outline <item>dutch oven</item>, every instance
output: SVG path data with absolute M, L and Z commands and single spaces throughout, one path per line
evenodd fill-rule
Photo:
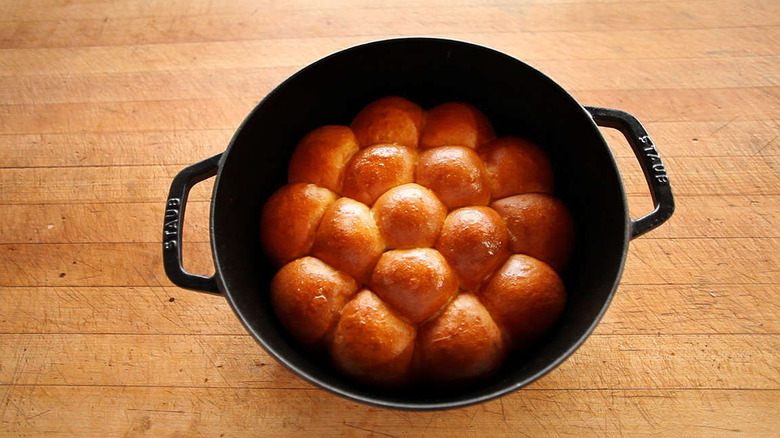
M 172 283 L 185 288 L 224 295 L 248 331 L 270 355 L 308 382 L 349 399 L 384 407 L 421 410 L 455 408 L 490 400 L 518 389 L 546 374 L 570 356 L 588 337 L 608 307 L 620 279 L 630 241 L 667 221 L 675 207 L 665 167 L 641 124 L 632 116 L 619 110 L 583 106 L 551 79 L 523 62 L 495 50 L 465 42 L 431 38 L 401 38 L 363 44 L 332 54 L 300 70 L 269 93 L 252 111 L 237 130 L 225 152 L 183 169 L 174 179 L 167 202 L 163 235 L 163 258 L 166 272 Z M 324 124 L 348 124 L 364 105 L 386 95 L 403 96 L 427 108 L 446 101 L 463 101 L 475 105 L 493 122 L 497 135 L 521 135 L 542 146 L 552 161 L 556 177 L 555 194 L 569 207 L 576 225 L 577 245 L 563 276 L 569 298 L 560 321 L 533 350 L 510 355 L 498 372 L 484 383 L 452 387 L 417 387 L 402 389 L 382 389 L 361 385 L 339 374 L 327 361 L 306 351 L 289 336 L 277 320 L 269 301 L 269 286 L 276 269 L 262 252 L 259 235 L 259 214 L 266 199 L 286 182 L 287 164 L 298 141 L 309 131 Z M 216 272 L 212 278 L 188 273 L 181 267 L 181 234 L 188 191 L 194 184 L 216 175 L 210 209 L 210 240 Z M 637 220 L 629 217 L 624 186 L 616 162 L 598 126 L 616 128 L 624 134 L 643 169 L 656 209 Z

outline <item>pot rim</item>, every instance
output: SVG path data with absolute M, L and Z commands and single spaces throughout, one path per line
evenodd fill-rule
M 610 305 L 622 277 L 631 236 L 631 223 L 624 183 L 618 165 L 606 139 L 588 110 L 554 80 L 530 64 L 498 50 L 479 44 L 457 39 L 415 36 L 379 39 L 357 44 L 331 53 L 308 64 L 300 69 L 273 88 L 248 114 L 237 128 L 220 159 L 211 199 L 209 225 L 211 249 L 215 267 L 215 277 L 219 291 L 227 298 L 231 308 L 246 329 L 268 354 L 303 380 L 330 393 L 354 401 L 377 407 L 402 410 L 427 411 L 461 408 L 493 400 L 513 392 L 543 377 L 566 361 L 576 350 L 580 348 L 600 322 Z M 484 51 L 522 65 L 536 72 L 540 78 L 547 81 L 580 109 L 582 116 L 588 120 L 595 134 L 608 152 L 609 165 L 614 171 L 618 181 L 623 210 L 623 241 L 619 264 L 609 292 L 598 313 L 589 326 L 565 351 L 539 371 L 528 377 L 485 395 L 437 403 L 415 402 L 400 402 L 379 397 L 363 396 L 327 383 L 300 369 L 285 357 L 276 353 L 265 340 L 262 334 L 256 331 L 240 310 L 222 276 L 223 268 L 215 238 L 215 223 L 216 201 L 224 165 L 244 128 L 269 98 L 273 96 L 299 76 L 325 62 L 332 62 L 333 58 L 353 52 L 387 44 L 406 43 L 411 41 L 423 41 L 447 43 Z

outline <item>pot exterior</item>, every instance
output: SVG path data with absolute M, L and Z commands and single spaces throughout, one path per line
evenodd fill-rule
M 631 231 L 625 193 L 614 158 L 590 114 L 555 82 L 526 64 L 497 51 L 464 42 L 427 38 L 405 38 L 365 44 L 339 52 L 302 69 L 270 93 L 252 112 L 237 131 L 221 161 L 212 199 L 211 228 L 217 283 L 248 330 L 270 354 L 305 379 L 325 389 L 354 400 L 385 407 L 416 410 L 453 408 L 486 401 L 518 389 L 544 375 L 570 356 L 590 334 L 607 308 L 620 279 Z M 577 245 L 563 277 L 567 287 L 568 301 L 562 319 L 534 351 L 510 356 L 496 376 L 478 385 L 453 388 L 417 388 L 394 390 L 366 387 L 343 377 L 322 360 L 301 349 L 276 320 L 269 299 L 269 284 L 276 270 L 262 252 L 259 235 L 259 213 L 267 198 L 286 182 L 287 163 L 298 141 L 311 129 L 328 124 L 347 124 L 367 102 L 388 95 L 400 95 L 428 108 L 445 101 L 466 101 L 480 108 L 493 123 L 497 134 L 525 136 L 543 146 L 551 159 L 556 177 L 556 194 L 570 209 L 576 225 Z

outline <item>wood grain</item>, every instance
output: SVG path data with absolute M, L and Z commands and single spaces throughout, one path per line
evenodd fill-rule
M 45 74 L 28 76 L 16 76 L 4 78 L 0 91 L 4 104 L 22 104 L 31 100 L 39 104 L 54 104 L 88 102 L 109 102 L 151 100 L 159 99 L 159 89 L 166 89 L 166 98 L 173 100 L 239 98 L 243 96 L 264 95 L 296 70 L 290 67 L 269 67 L 202 70 L 91 74 L 73 75 L 65 79 L 58 75 Z M 535 61 L 533 65 L 554 79 L 558 79 L 561 86 L 570 91 L 586 91 L 598 82 L 600 90 L 626 90 L 674 88 L 682 75 L 688 77 L 693 89 L 743 88 L 752 86 L 761 87 L 773 87 L 780 85 L 771 75 L 780 58 L 776 56 L 744 57 L 741 65 L 736 67 L 731 59 L 702 59 L 600 60 L 573 61 L 569 60 Z M 755 76 L 744 77 L 744 67 L 758 72 Z M 98 82 L 102 84 L 99 90 L 93 86 Z M 616 71 L 605 76 L 603 71 Z
M 124 132 L 0 135 L 0 145 L 7 153 L 0 156 L 0 167 L 71 167 L 125 165 L 150 165 L 175 164 L 183 167 L 195 161 L 224 151 L 234 133 L 232 128 L 219 128 L 179 131 L 168 130 L 132 132 Z M 743 121 L 734 120 L 723 122 L 665 122 L 643 123 L 664 157 L 696 157 L 702 155 L 721 157 L 768 156 L 780 155 L 780 138 L 776 135 L 780 126 L 773 120 Z M 614 130 L 604 128 L 603 132 L 614 155 L 618 157 L 634 157 L 622 134 Z M 57 153 L 63 150 L 69 150 L 67 154 Z
M 156 335 L 160 334 L 245 335 L 246 331 L 232 314 L 226 300 L 170 286 L 113 287 L 58 286 L 54 287 L 0 287 L 0 334 L 125 334 Z M 768 284 L 620 285 L 607 313 L 594 333 L 601 335 L 624 334 L 631 335 L 780 334 L 780 310 L 773 300 L 776 294 L 777 283 Z
M 776 430 L 776 390 L 531 390 L 519 392 L 489 403 L 455 411 L 437 412 L 390 412 L 376 408 L 359 406 L 319 390 L 275 388 L 258 389 L 113 387 L 16 386 L 9 390 L 8 397 L 19 401 L 2 412 L 9 430 L 29 434 L 44 429 L 57 436 L 87 435 L 97 430 L 121 431 L 130 436 L 149 434 L 187 435 L 197 433 L 208 435 L 251 435 L 259 433 L 276 436 L 297 437 L 303 433 L 315 435 L 376 436 L 400 437 L 409 434 L 427 436 L 455 433 L 464 436 L 479 437 L 488 429 L 493 436 L 507 437 L 548 435 L 563 425 L 574 434 L 598 436 L 672 433 L 687 436 L 721 436 L 741 434 L 753 437 L 771 437 Z M 68 421 L 76 415 L 80 416 L 78 422 Z M 629 418 L 623 412 L 633 412 Z
M 0 105 L 0 127 L 6 134 L 45 134 L 89 132 L 127 132 L 169 129 L 177 130 L 200 129 L 235 129 L 258 101 L 261 93 L 244 94 L 235 98 L 84 103 Z M 584 104 L 623 109 L 648 122 L 699 121 L 703 122 L 760 121 L 778 118 L 779 112 L 778 95 L 780 88 L 773 87 L 684 90 L 613 90 L 573 91 L 572 94 Z
M 0 287 L 3 300 L 0 309 L 1 334 L 127 334 L 150 335 L 166 334 L 189 335 L 245 335 L 246 331 L 232 314 L 226 301 L 221 298 L 169 287 L 27 287 Z M 772 303 L 777 284 L 743 285 L 704 284 L 700 285 L 624 285 L 620 286 L 606 315 L 594 333 L 601 335 L 624 334 L 631 335 L 780 334 L 780 315 L 777 304 Z
M 632 243 L 626 262 L 622 283 L 651 285 L 668 284 L 688 285 L 709 284 L 724 284 L 780 283 L 780 269 L 776 263 L 780 238 L 768 238 L 694 239 L 638 239 Z M 6 276 L 1 286 L 109 286 L 117 283 L 129 286 L 167 286 L 171 284 L 163 272 L 161 243 L 81 243 L 66 244 L 0 245 L 0 263 L 6 267 Z M 207 242 L 194 242 L 183 245 L 185 267 L 192 272 L 207 275 L 214 272 L 210 246 Z
M 29 204 L 7 205 L 3 207 L 8 214 L 6 221 L 0 223 L 0 244 L 51 243 L 84 243 L 97 242 L 106 243 L 159 242 L 164 206 L 157 202 L 137 202 L 132 203 L 50 204 Z M 643 237 L 647 239 L 680 238 L 733 238 L 780 237 L 780 232 L 775 223 L 777 206 L 780 202 L 780 195 L 712 196 L 678 196 L 678 202 L 681 207 L 676 216 L 666 225 Z M 186 213 L 184 237 L 186 242 L 207 242 L 209 238 L 208 230 L 210 200 L 188 202 Z M 628 198 L 629 205 L 636 206 L 632 211 L 632 217 L 638 217 L 652 209 L 650 196 L 635 195 Z M 196 196 L 210 196 L 210 187 L 196 187 Z M 128 218 L 133 221 L 126 226 L 116 227 L 117 218 Z
M 260 349 L 254 339 L 247 335 L 158 335 L 152 336 L 105 334 L 22 335 L 0 335 L 0 361 L 7 364 L 28 363 L 22 372 L 13 366 L 0 371 L 0 385 L 35 385 L 41 382 L 61 386 L 138 386 L 248 388 L 307 388 L 306 384 Z M 704 388 L 717 389 L 763 389 L 780 390 L 773 359 L 780 351 L 780 335 L 752 335 L 641 335 L 594 335 L 582 346 L 577 355 L 554 371 L 556 378 L 541 380 L 530 387 L 537 389 L 688 389 Z M 658 373 L 625 373 L 627 369 L 643 368 L 656 369 Z M 728 351 L 729 355 L 720 355 L 720 351 Z M 583 369 L 593 370 L 582 374 Z
M 135 166 L 109 166 L 102 167 L 63 167 L 9 168 L 0 173 L 0 204 L 85 203 L 120 202 L 151 202 L 165 198 L 173 177 L 185 166 L 177 165 Z M 695 157 L 671 157 L 664 160 L 673 183 L 677 183 L 680 188 L 674 192 L 682 196 L 779 195 L 780 174 L 777 170 L 780 165 L 780 156 L 741 157 L 716 158 L 705 161 Z M 616 160 L 623 171 L 623 180 L 627 195 L 644 195 L 647 191 L 647 184 L 643 174 L 632 169 L 640 170 L 635 157 L 621 157 Z M 194 201 L 210 200 L 210 192 L 199 192 L 189 198 Z M 745 169 L 752 169 L 753 178 L 745 178 Z
M 171 334 L 189 335 L 193 334 L 210 335 L 246 335 L 246 331 L 238 319 L 234 317 L 226 300 L 221 297 L 203 294 L 174 287 L 149 286 L 139 287 L 0 287 L 0 295 L 4 299 L 0 309 L 1 334 L 129 334 L 148 335 Z M 748 314 L 753 299 L 746 303 Z
M 394 0 L 308 2 L 301 0 L 215 2 L 208 0 L 34 0 L 27 2 L 0 0 L 0 436 L 485 436 L 608 436 L 625 435 L 774 437 L 780 429 L 780 304 L 777 299 L 780 273 L 780 2 L 769 0 Z M 677 205 L 675 216 L 656 230 L 630 243 L 623 277 L 608 311 L 585 344 L 557 369 L 528 387 L 494 401 L 462 409 L 439 412 L 390 411 L 351 402 L 309 385 L 271 358 L 245 330 L 224 298 L 176 288 L 162 269 L 160 235 L 164 203 L 171 180 L 183 167 L 224 151 L 242 119 L 270 90 L 303 66 L 342 48 L 381 38 L 413 35 L 443 36 L 480 43 L 521 59 L 549 75 L 583 104 L 617 108 L 636 115 L 654 139 L 669 171 Z M 213 273 L 208 227 L 212 179 L 193 187 L 184 234 L 184 265 L 192 273 Z M 632 218 L 653 208 L 644 177 L 625 139 L 614 130 L 602 129 L 624 179 Z
M 768 34 L 777 36 L 777 27 L 740 27 L 707 29 L 617 30 L 590 30 L 534 31 L 523 29 L 494 8 L 490 8 L 491 20 L 468 22 L 454 32 L 450 30 L 439 32 L 439 36 L 454 37 L 513 51 L 523 59 L 598 59 L 709 58 L 713 59 L 736 57 L 777 55 L 777 49 L 763 44 Z M 263 40 L 268 44 L 274 44 L 273 39 L 286 35 L 294 38 L 341 35 L 339 27 L 317 25 L 302 29 L 297 25 L 292 32 L 290 27 L 268 22 L 273 16 L 265 14 L 246 15 L 151 17 L 68 20 L 59 20 L 11 22 L 0 29 L 0 42 L 9 48 L 57 48 L 93 46 L 97 37 L 103 46 L 194 43 Z M 420 26 L 414 19 L 390 23 L 382 29 L 390 36 L 404 34 L 402 27 Z M 333 13 L 330 22 L 348 20 L 349 16 L 342 13 Z M 419 35 L 435 35 L 438 33 L 426 30 Z M 417 18 L 421 12 L 406 14 L 411 18 Z M 199 31 L 192 32 L 195 25 Z
M 440 26 L 441 30 L 452 31 L 451 22 L 471 21 L 475 13 L 489 19 L 491 15 L 481 8 L 463 7 L 461 5 L 501 5 L 501 12 L 513 14 L 518 27 L 540 31 L 566 29 L 599 29 L 598 23 L 608 22 L 611 29 L 704 28 L 746 26 L 766 26 L 776 24 L 776 18 L 770 15 L 778 9 L 774 1 L 754 0 L 738 3 L 723 0 L 706 2 L 710 7 L 702 8 L 702 1 L 628 2 L 629 8 L 621 7 L 623 2 L 565 2 L 534 2 L 530 4 L 516 5 L 502 1 L 473 2 L 460 0 L 453 2 L 437 0 L 430 6 L 449 6 L 443 9 L 420 8 L 417 2 L 407 1 L 400 3 L 385 1 L 358 10 L 348 9 L 351 3 L 343 0 L 318 7 L 298 1 L 291 1 L 267 11 L 256 3 L 243 1 L 216 5 L 209 1 L 184 2 L 176 7 L 161 1 L 144 2 L 137 0 L 124 5 L 111 5 L 107 2 L 71 7 L 58 7 L 56 1 L 43 2 L 39 7 L 10 7 L 6 13 L 14 20 L 29 18 L 48 19 L 105 18 L 106 13 L 116 17 L 132 17 L 148 15 L 148 10 L 159 10 L 157 16 L 184 16 L 199 15 L 216 16 L 226 14 L 255 16 L 270 11 L 275 20 L 267 18 L 265 23 L 281 23 L 280 27 L 307 28 L 318 22 L 342 29 L 340 33 L 365 26 L 366 33 L 372 35 L 384 24 L 397 23 L 411 10 L 423 10 L 429 14 L 418 14 L 418 23 L 406 24 L 421 26 L 410 29 L 402 29 L 403 33 L 432 30 L 429 26 Z M 359 15 L 366 18 L 359 23 L 345 21 L 341 27 L 336 23 L 328 23 L 328 18 L 336 17 L 339 13 L 347 17 Z M 302 21 L 308 16 L 312 16 L 311 21 Z M 489 22 L 493 27 L 500 24 Z

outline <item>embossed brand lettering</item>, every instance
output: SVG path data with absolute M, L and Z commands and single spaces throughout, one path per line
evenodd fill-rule
M 668 183 L 668 177 L 666 170 L 656 149 L 649 137 L 646 135 L 638 138 L 645 156 L 651 160 L 654 164 L 652 164 L 653 176 L 658 183 Z
M 176 248 L 178 236 L 178 222 L 180 215 L 181 200 L 177 198 L 170 198 L 167 203 L 167 208 L 165 212 L 165 218 L 166 220 L 164 225 L 163 236 L 164 239 L 163 246 L 165 250 L 170 250 Z
M 178 230 L 178 223 L 176 220 L 172 220 L 165 223 L 164 229 L 166 233 L 175 234 Z
M 668 177 L 664 164 L 660 162 L 659 163 L 653 164 L 652 167 L 655 174 L 654 176 L 657 182 L 662 183 L 668 183 Z

